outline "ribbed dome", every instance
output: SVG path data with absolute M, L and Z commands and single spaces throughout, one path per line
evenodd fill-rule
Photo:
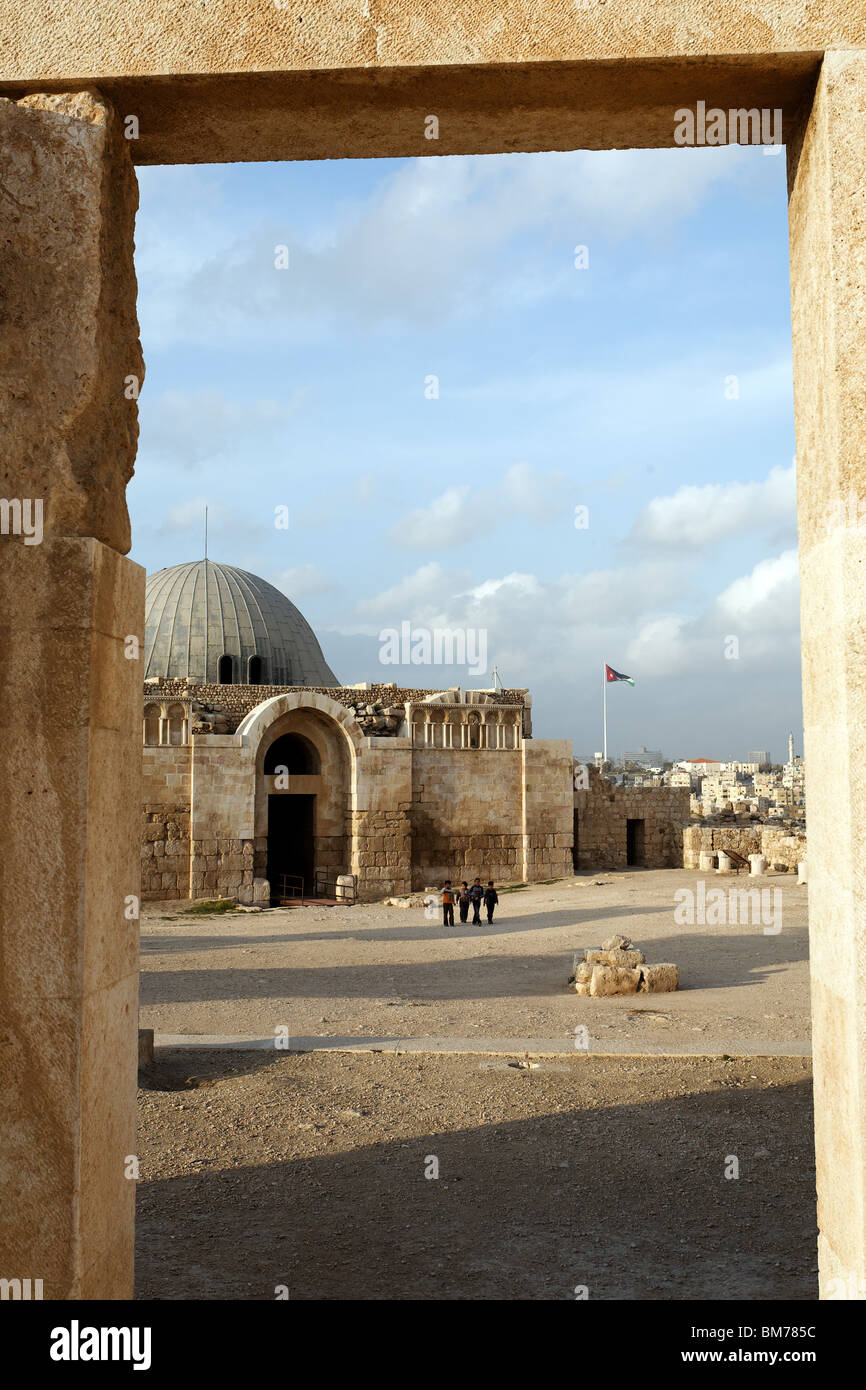
M 240 569 L 206 560 L 168 567 L 146 578 L 145 677 L 189 678 L 199 683 L 247 683 L 251 676 L 257 684 L 338 686 L 339 682 L 325 661 L 313 630 L 290 600 L 267 581 Z M 249 661 L 258 656 L 260 668 L 251 672 Z M 222 657 L 231 657 L 231 675 L 225 663 L 220 666 Z

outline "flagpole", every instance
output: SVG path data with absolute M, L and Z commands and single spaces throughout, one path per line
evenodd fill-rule
M 607 762 L 607 725 L 606 702 L 606 688 L 607 684 L 606 673 L 606 664 L 603 662 L 603 763 Z

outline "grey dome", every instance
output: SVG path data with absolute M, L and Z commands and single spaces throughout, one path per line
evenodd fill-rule
M 220 683 L 220 661 L 225 655 L 231 658 L 231 683 L 242 684 L 249 682 L 249 659 L 260 658 L 257 684 L 338 686 L 339 682 L 326 663 L 313 630 L 288 598 L 268 582 L 246 571 L 207 560 L 167 567 L 146 578 L 145 678 L 184 678 L 200 683 Z M 221 683 L 228 683 L 226 669 Z

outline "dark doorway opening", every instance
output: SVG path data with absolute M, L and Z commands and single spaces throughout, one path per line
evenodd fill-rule
M 229 684 L 233 683 L 233 662 L 231 656 L 225 654 L 220 657 L 218 665 L 218 684 Z
M 317 749 L 307 738 L 296 733 L 287 733 L 276 739 L 266 752 L 264 763 L 264 775 L 275 775 L 283 768 L 288 774 L 303 775 L 319 775 L 321 771 L 321 762 Z
M 577 872 L 579 867 L 579 814 L 576 809 L 573 813 L 573 840 L 572 859 L 574 872 Z
M 645 821 L 641 819 L 627 819 L 627 865 L 642 866 L 644 859 Z
M 291 897 L 312 897 L 314 892 L 314 830 L 315 796 L 311 794 L 272 795 L 268 796 L 268 837 L 267 876 L 270 886 L 272 904 Z

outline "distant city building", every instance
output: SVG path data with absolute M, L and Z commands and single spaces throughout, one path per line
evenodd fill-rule
M 658 750 L 650 750 L 642 746 L 638 751 L 626 752 L 622 755 L 624 762 L 637 764 L 647 768 L 662 768 L 664 763 L 663 753 Z
M 724 765 L 717 760 L 704 758 L 696 758 L 692 759 L 681 760 L 676 764 L 676 768 L 701 776 L 715 773 L 721 770 Z
M 756 750 L 747 752 L 746 761 L 752 763 L 757 763 L 761 765 L 769 764 L 771 760 L 769 751 L 765 750 Z

